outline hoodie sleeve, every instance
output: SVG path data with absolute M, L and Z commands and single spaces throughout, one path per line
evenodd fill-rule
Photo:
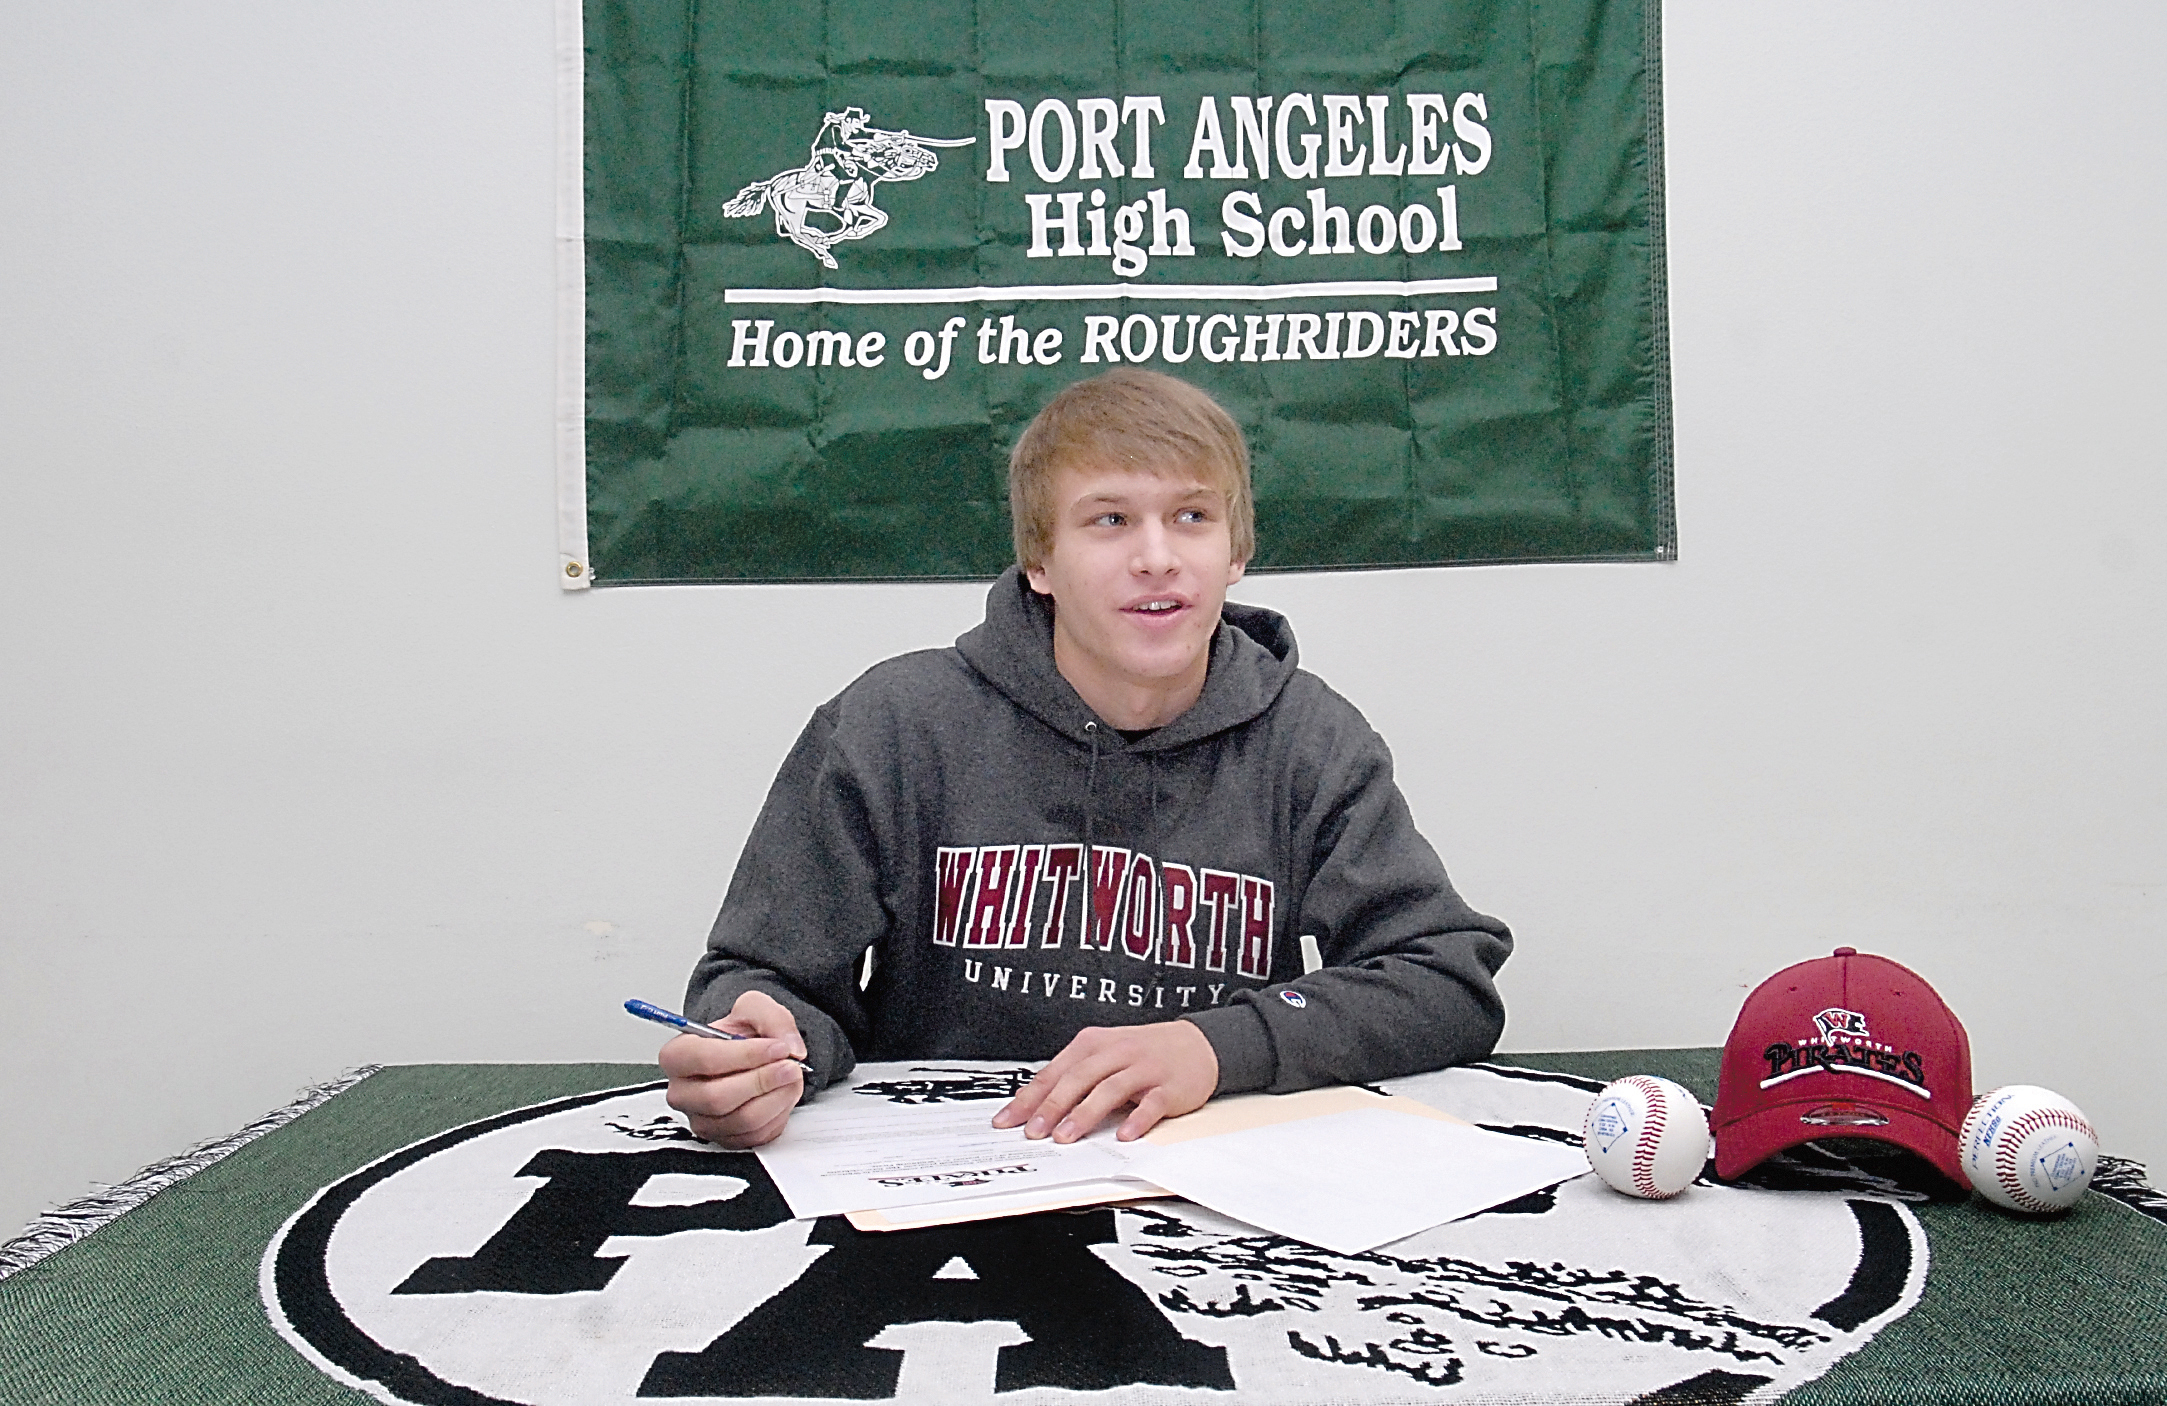
M 1293 787 L 1295 864 L 1307 863 L 1307 881 L 1281 937 L 1291 948 L 1303 933 L 1316 935 L 1325 962 L 1319 971 L 1243 993 L 1227 1006 L 1189 1016 L 1210 1038 L 1222 1069 L 1218 1092 L 1287 1092 L 1334 1083 L 1363 1083 L 1480 1059 L 1491 1052 L 1503 1028 L 1503 1004 L 1492 978 L 1512 949 L 1507 926 L 1470 909 L 1456 893 L 1434 849 L 1416 829 L 1384 743 L 1350 706 L 1332 697 L 1351 716 L 1349 727 L 1327 729 L 1340 740 L 1310 756 L 1311 782 Z
M 887 931 L 890 919 L 881 901 L 876 813 L 837 736 L 838 700 L 817 710 L 781 767 L 747 841 L 708 941 L 689 982 L 684 1012 L 700 1022 L 722 1019 L 742 992 L 759 989 L 789 1008 L 795 1016 L 816 1076 L 807 1094 L 849 1075 L 870 1025 L 856 977 L 861 958 Z

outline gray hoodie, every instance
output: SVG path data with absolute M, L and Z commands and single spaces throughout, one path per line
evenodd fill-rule
M 1178 719 L 1131 742 L 1097 718 L 1053 665 L 1050 605 L 1012 568 L 990 590 L 985 620 L 949 648 L 907 654 L 874 667 L 817 711 L 783 764 L 745 848 L 686 998 L 694 1019 L 720 1020 L 743 990 L 762 989 L 793 1010 L 820 1082 L 841 1079 L 859 1059 L 1050 1058 L 1081 1028 L 1189 1018 L 1208 1035 L 1220 1065 L 1220 1093 L 1368 1081 L 1480 1058 L 1492 1050 L 1504 1020 L 1493 977 L 1512 947 L 1507 928 L 1463 904 L 1393 781 L 1387 748 L 1354 707 L 1297 665 L 1292 629 L 1278 613 L 1227 603 L 1198 702 Z M 1325 966 L 1304 976 L 1300 934 L 1315 935 Z M 860 962 L 872 948 L 871 982 L 860 987 Z

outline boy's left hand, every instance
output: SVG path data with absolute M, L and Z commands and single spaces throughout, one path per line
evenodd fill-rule
M 1078 1033 L 1062 1051 L 991 1120 L 996 1129 L 1024 1125 L 1026 1137 L 1071 1143 L 1089 1134 L 1107 1115 L 1128 1104 L 1135 1107 L 1116 1132 L 1120 1141 L 1136 1140 L 1162 1119 L 1200 1108 L 1216 1090 L 1219 1070 L 1215 1052 L 1202 1030 L 1193 1022 L 1178 1020 L 1122 1027 L 1090 1027 Z

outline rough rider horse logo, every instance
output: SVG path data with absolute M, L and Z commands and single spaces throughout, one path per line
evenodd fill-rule
M 885 226 L 890 217 L 874 203 L 875 188 L 881 181 L 912 181 L 937 169 L 939 159 L 930 148 L 973 145 L 975 138 L 937 139 L 871 127 L 868 113 L 853 105 L 840 112 L 829 112 L 813 142 L 808 163 L 746 186 L 724 208 L 725 217 L 747 217 L 772 207 L 777 233 L 813 253 L 829 270 L 839 267 L 831 249 L 838 242 L 864 238 Z

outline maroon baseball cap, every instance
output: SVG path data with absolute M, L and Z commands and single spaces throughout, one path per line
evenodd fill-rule
M 1968 1035 L 1954 1014 L 1922 977 L 1893 961 L 1840 946 L 1832 956 L 1788 966 L 1751 992 L 1724 1047 L 1713 1120 L 1717 1176 L 1732 1179 L 1780 1151 L 1821 1138 L 1872 1138 L 1913 1151 L 1960 1186 L 1959 1129 L 1973 1099 Z

